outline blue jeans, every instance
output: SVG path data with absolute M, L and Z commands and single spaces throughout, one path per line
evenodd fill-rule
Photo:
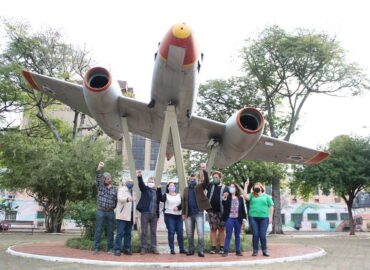
M 132 221 L 128 221 L 120 220 L 117 219 L 117 230 L 115 244 L 115 251 L 117 252 L 121 252 L 122 238 L 124 238 L 124 240 L 123 251 L 127 252 L 131 252 L 131 234 L 133 223 Z
M 229 252 L 230 242 L 233 230 L 234 230 L 235 240 L 235 250 L 236 252 L 240 252 L 241 250 L 240 246 L 241 238 L 240 239 L 241 228 L 242 224 L 238 218 L 231 218 L 229 217 L 226 222 L 225 226 L 226 234 L 224 246 L 224 252 L 227 253 Z
M 198 213 L 198 214 L 191 216 L 187 217 L 186 222 L 187 229 L 189 236 L 188 234 L 189 240 L 189 252 L 194 252 L 194 236 L 195 224 L 197 225 L 198 239 L 198 252 L 199 252 L 203 253 L 204 249 L 204 218 L 203 213 Z
M 177 235 L 177 240 L 179 247 L 180 251 L 185 251 L 184 247 L 183 228 L 183 223 L 181 215 L 165 214 L 164 213 L 164 218 L 168 233 L 168 240 L 169 246 L 171 251 L 174 251 L 174 238 L 175 232 Z
M 269 218 L 268 217 L 264 218 L 258 217 L 249 217 L 250 219 L 250 223 L 252 228 L 253 240 L 253 251 L 256 252 L 258 251 L 258 243 L 260 239 L 261 244 L 261 248 L 263 252 L 267 252 L 267 242 L 266 238 L 267 230 L 269 222 Z
M 96 223 L 95 236 L 95 240 L 94 249 L 96 250 L 100 250 L 100 246 L 102 231 L 102 229 L 104 221 L 106 221 L 107 237 L 107 247 L 108 251 L 112 250 L 113 248 L 114 221 L 115 217 L 114 211 L 105 211 L 97 210 L 96 215 Z

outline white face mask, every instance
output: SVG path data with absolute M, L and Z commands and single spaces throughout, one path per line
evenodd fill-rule
M 155 187 L 155 183 L 151 182 L 147 183 L 147 186 L 150 188 L 154 188 Z
M 236 188 L 234 187 L 230 187 L 229 189 L 230 193 L 234 194 L 236 192 Z

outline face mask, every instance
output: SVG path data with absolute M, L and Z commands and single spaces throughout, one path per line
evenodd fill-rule
M 257 188 L 254 188 L 254 192 L 259 193 L 261 191 L 259 187 L 255 187 Z
M 146 185 L 150 188 L 154 188 L 155 187 L 155 183 L 151 182 L 150 182 Z
M 229 189 L 230 193 L 234 194 L 236 192 L 236 188 L 234 187 L 230 187 Z
M 168 187 L 169 191 L 170 193 L 171 191 L 171 193 L 176 191 L 176 187 L 174 186 L 170 186 Z
M 220 183 L 220 179 L 218 178 L 213 178 L 213 183 L 214 185 L 218 185 Z
M 129 189 L 132 189 L 134 185 L 133 183 L 129 182 L 125 184 L 127 185 L 125 186 Z

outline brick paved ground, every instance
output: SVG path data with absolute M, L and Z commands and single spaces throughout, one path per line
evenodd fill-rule
M 271 243 L 271 252 L 276 247 L 293 247 L 290 253 L 294 253 L 294 247 L 307 246 L 311 247 L 318 246 L 326 250 L 327 255 L 320 258 L 308 261 L 304 261 L 284 263 L 280 263 L 272 265 L 258 266 L 247 266 L 256 269 L 272 269 L 276 270 L 283 269 L 287 270 L 292 269 L 306 270 L 307 269 L 370 269 L 370 234 L 359 234 L 351 237 L 345 234 L 338 234 L 320 237 L 312 235 L 290 235 L 273 237 L 269 237 L 268 242 Z M 122 267 L 103 266 L 87 265 L 71 263 L 55 263 L 34 259 L 23 258 L 6 254 L 5 252 L 8 246 L 25 243 L 46 242 L 52 242 L 56 245 L 70 237 L 76 236 L 60 235 L 37 234 L 31 235 L 18 233 L 16 234 L 0 234 L 0 270 L 21 269 L 33 270 L 36 269 L 58 269 L 62 270 L 77 269 L 130 269 Z M 206 269 L 218 270 L 228 268 L 226 267 L 213 267 L 211 268 L 199 268 Z M 248 267 L 231 267 L 229 269 L 244 269 Z M 206 255 L 206 258 L 212 258 L 219 255 Z M 279 252 L 276 249 L 275 253 Z M 244 255 L 249 257 L 249 254 Z M 158 257 L 163 257 L 163 254 Z

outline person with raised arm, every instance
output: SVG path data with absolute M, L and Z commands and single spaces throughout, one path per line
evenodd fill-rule
M 194 234 L 195 226 L 197 226 L 198 238 L 198 257 L 204 257 L 204 212 L 212 208 L 209 201 L 204 192 L 209 184 L 209 180 L 208 173 L 206 170 L 206 164 L 201 162 L 201 174 L 204 178 L 203 182 L 197 183 L 196 173 L 192 173 L 187 187 L 183 190 L 182 216 L 186 223 L 188 234 L 189 244 L 187 256 L 194 255 Z

